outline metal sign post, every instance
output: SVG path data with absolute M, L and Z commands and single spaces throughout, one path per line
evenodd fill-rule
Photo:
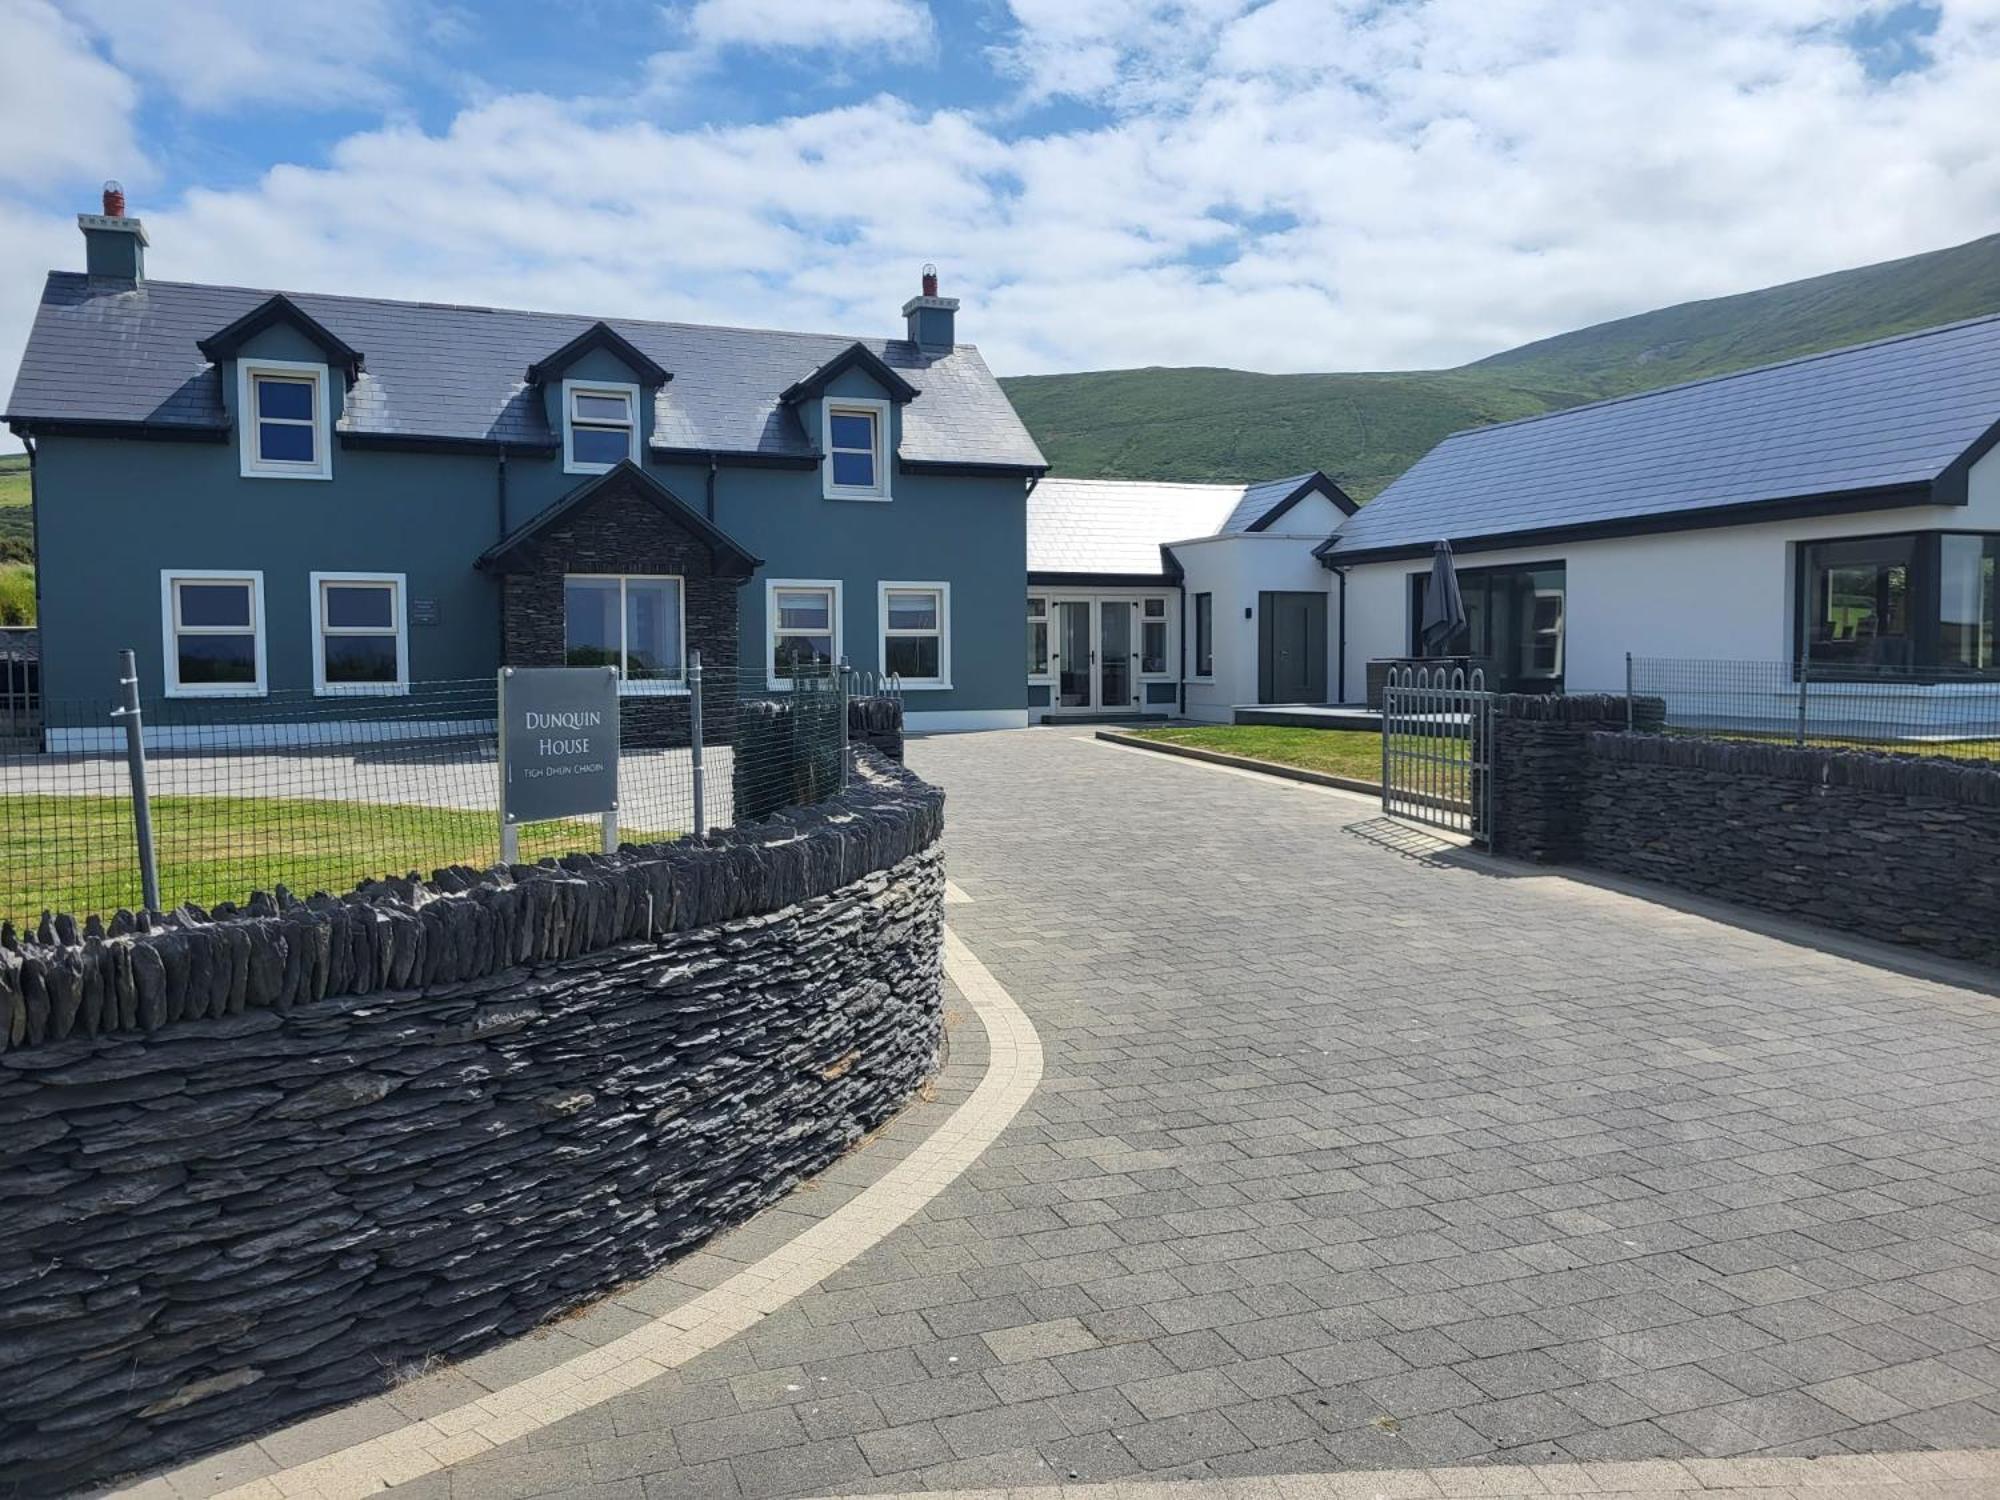
M 521 824 L 596 814 L 602 819 L 602 849 L 609 854 L 618 847 L 618 769 L 620 746 L 618 676 L 615 668 L 503 668 L 498 675 L 500 844 L 502 863 L 513 864 L 519 860 L 518 830 Z

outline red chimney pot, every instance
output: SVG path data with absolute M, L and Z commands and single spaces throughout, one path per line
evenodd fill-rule
M 933 264 L 926 263 L 922 268 L 921 279 L 922 295 L 926 297 L 937 297 L 939 285 L 937 267 Z
M 104 182 L 102 196 L 103 213 L 105 217 L 122 218 L 126 216 L 126 201 L 124 191 L 121 184 L 114 180 Z

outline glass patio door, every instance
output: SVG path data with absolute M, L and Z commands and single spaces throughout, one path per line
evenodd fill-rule
M 1105 599 L 1100 601 L 1099 697 L 1098 706 L 1107 711 L 1119 711 L 1132 708 L 1134 696 L 1133 686 L 1135 666 L 1132 617 L 1137 607 L 1135 602 L 1123 599 Z
M 1092 605 L 1090 600 L 1055 600 L 1052 604 L 1055 614 L 1055 661 L 1056 693 L 1054 706 L 1059 709 L 1088 710 L 1096 705 L 1093 695 L 1095 656 L 1092 646 Z

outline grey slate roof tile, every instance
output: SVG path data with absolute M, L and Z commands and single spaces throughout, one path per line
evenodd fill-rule
M 1221 484 L 1044 477 L 1030 495 L 1028 505 L 1028 568 L 1029 572 L 1155 574 L 1162 572 L 1161 544 L 1244 532 L 1313 476 L 1309 474 L 1251 484 Z
M 1461 542 L 1504 533 L 1647 517 L 1933 481 L 2000 419 L 2000 317 L 1987 317 L 1450 436 L 1341 526 L 1332 559 L 1364 549 L 1427 545 L 1442 537 Z
M 554 440 L 525 370 L 597 322 L 591 317 L 288 292 L 298 307 L 366 356 L 362 377 L 348 395 L 342 431 L 547 445 Z M 109 292 L 76 272 L 50 273 L 6 415 L 18 419 L 120 421 L 209 428 L 225 422 L 217 379 L 195 344 L 272 296 L 269 290 L 150 281 L 131 291 Z M 675 376 L 656 396 L 654 446 L 796 458 L 816 454 L 816 442 L 777 396 L 858 340 L 849 337 L 607 318 L 605 322 Z M 927 353 L 906 340 L 859 339 L 921 392 L 904 410 L 900 455 L 906 460 L 1043 468 L 1045 461 L 973 345 Z

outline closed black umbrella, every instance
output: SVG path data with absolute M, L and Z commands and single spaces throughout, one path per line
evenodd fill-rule
M 1440 538 L 1434 549 L 1433 565 L 1425 592 L 1424 610 L 1420 624 L 1420 634 L 1428 654 L 1443 655 L 1454 637 L 1467 626 L 1468 618 L 1456 574 L 1452 553 L 1448 542 Z

